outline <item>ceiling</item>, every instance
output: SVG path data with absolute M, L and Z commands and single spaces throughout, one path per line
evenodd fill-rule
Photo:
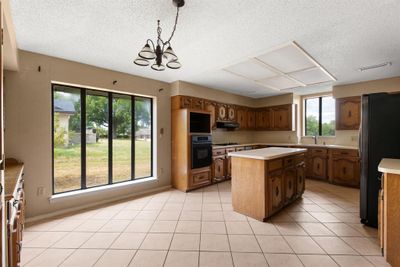
M 172 44 L 183 66 L 180 70 L 167 70 L 161 73 L 152 70 L 148 67 L 140 67 L 133 64 L 133 60 L 148 38 L 154 39 L 156 35 L 156 21 L 160 18 L 165 38 L 171 33 L 175 15 L 175 10 L 171 0 L 87 0 L 46 0 L 36 1 L 14 0 L 10 3 L 16 31 L 18 47 L 21 49 L 67 59 L 109 69 L 169 82 L 181 80 L 255 98 L 291 92 L 306 94 L 331 90 L 333 85 L 398 76 L 400 72 L 400 0 L 356 0 L 348 1 L 326 0 L 313 1 L 307 0 L 243 0 L 186 0 L 186 5 L 181 9 L 178 26 Z M 326 83 L 282 90 L 275 90 L 225 71 L 226 68 L 264 54 L 274 48 L 294 41 L 338 80 Z M 393 66 L 362 72 L 358 71 L 359 67 L 383 63 L 391 60 Z

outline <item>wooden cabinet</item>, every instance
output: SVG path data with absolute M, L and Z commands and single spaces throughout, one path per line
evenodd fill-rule
M 316 179 L 327 180 L 327 159 L 324 157 L 316 155 L 314 155 L 312 156 L 311 167 L 311 177 Z
M 354 150 L 338 149 L 330 149 L 330 181 L 335 184 L 358 187 L 360 183 L 360 161 L 358 155 L 358 151 Z
M 221 157 L 214 158 L 213 163 L 213 168 L 214 172 L 213 179 L 217 181 L 224 180 L 225 180 L 225 156 Z
M 228 156 L 229 153 L 234 152 L 237 150 L 234 148 L 227 148 L 226 151 L 226 176 L 227 178 L 231 178 L 232 168 L 232 161 L 230 156 Z
M 217 105 L 217 121 L 226 121 L 228 117 L 227 110 L 227 105 L 219 103 Z
M 270 211 L 269 215 L 271 215 L 275 213 L 280 210 L 283 205 L 282 179 L 282 175 L 274 175 L 274 176 L 268 179 L 268 184 L 270 199 L 269 198 L 270 208 L 269 206 Z
M 400 184 L 400 175 L 395 173 L 384 173 L 382 183 L 382 189 L 380 193 L 380 204 L 378 217 L 379 219 L 378 231 L 381 241 L 382 253 L 388 263 L 392 266 L 400 266 L 400 259 L 399 255 L 400 247 L 400 211 L 399 206 Z M 389 166 L 398 166 L 400 161 L 392 159 L 383 159 L 379 166 L 379 171 L 384 171 L 380 168 L 387 162 Z M 394 169 L 393 172 L 397 172 Z
M 210 115 L 211 121 L 211 125 L 212 129 L 215 129 L 216 127 L 216 103 L 214 102 L 209 101 L 205 101 L 204 106 L 204 110 L 208 112 L 210 112 L 211 116 Z
M 296 191 L 297 195 L 300 195 L 304 193 L 305 187 L 305 166 L 304 162 L 299 164 L 298 164 L 296 168 L 297 183 L 296 187 Z
M 259 130 L 263 130 L 267 129 L 267 123 L 266 110 L 264 109 L 258 109 L 256 112 L 256 129 Z
M 227 120 L 236 122 L 237 119 L 236 108 L 234 105 L 230 105 L 228 106 L 227 107 Z
M 247 129 L 251 129 L 251 130 L 255 129 L 256 123 L 256 115 L 254 110 L 250 110 L 250 108 L 247 112 Z
M 296 193 L 295 187 L 296 185 L 296 169 L 292 166 L 288 169 L 284 171 L 284 177 L 283 175 L 284 181 L 285 197 L 284 201 L 285 203 L 289 202 L 295 197 Z
M 192 98 L 191 108 L 193 109 L 202 110 L 204 109 L 204 100 L 199 98 Z
M 283 131 L 288 130 L 286 131 L 291 131 L 295 130 L 295 126 L 293 113 L 294 109 L 293 110 L 293 105 L 284 105 L 280 106 L 274 107 L 272 109 L 273 122 L 272 126 L 273 130 L 279 130 Z
M 188 109 L 203 110 L 204 108 L 204 99 L 200 98 L 193 97 L 189 96 L 184 96 L 178 95 L 180 96 L 176 96 L 172 97 L 171 102 L 171 109 L 174 110 L 179 109 L 183 109 L 187 108 Z
M 347 98 L 342 98 L 336 99 L 336 130 L 359 130 L 360 123 L 361 117 L 361 97 L 349 97 Z
M 241 108 L 237 110 L 237 121 L 239 124 L 239 129 L 243 130 L 246 129 L 247 129 L 247 114 L 246 109 L 242 108 Z
M 204 168 L 202 169 L 196 170 L 191 172 L 190 187 L 193 187 L 191 188 L 207 185 L 211 183 L 211 172 L 210 168 Z

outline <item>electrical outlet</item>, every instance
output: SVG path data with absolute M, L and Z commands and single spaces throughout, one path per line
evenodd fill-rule
M 358 136 L 351 136 L 351 141 L 356 142 L 358 140 Z
M 38 187 L 37 190 L 37 196 L 43 196 L 45 192 L 45 188 L 43 187 Z
M 163 175 L 163 168 L 160 168 L 160 176 Z

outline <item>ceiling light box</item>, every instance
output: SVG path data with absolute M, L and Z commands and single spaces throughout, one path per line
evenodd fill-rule
M 264 54 L 231 66 L 224 68 L 225 71 L 237 76 L 250 80 L 256 83 L 274 90 L 281 90 L 312 85 L 334 81 L 337 80 L 306 52 L 298 45 L 294 42 L 289 43 L 276 48 Z

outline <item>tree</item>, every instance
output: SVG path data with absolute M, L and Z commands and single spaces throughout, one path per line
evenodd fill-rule
M 316 136 L 319 135 L 319 128 L 318 121 L 316 117 L 312 115 L 308 115 L 306 119 L 306 135 Z
M 57 147 L 66 146 L 66 139 L 65 139 L 67 131 L 66 133 L 66 131 L 62 126 L 61 128 L 60 122 L 59 113 L 54 113 L 54 146 Z

